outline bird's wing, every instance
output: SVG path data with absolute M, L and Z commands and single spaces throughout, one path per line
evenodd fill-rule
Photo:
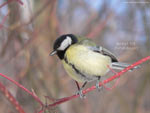
M 108 50 L 100 46 L 97 46 L 92 40 L 88 39 L 83 39 L 85 40 L 81 40 L 80 43 L 81 44 L 86 46 L 91 50 L 95 52 L 97 52 L 104 55 L 109 56 L 112 60 L 112 62 L 118 62 L 118 61 L 115 55 Z
M 97 52 L 110 57 L 112 60 L 112 62 L 118 62 L 118 61 L 115 55 L 108 50 L 100 46 L 98 46 L 94 47 L 90 48 L 92 47 L 89 48 L 95 52 Z

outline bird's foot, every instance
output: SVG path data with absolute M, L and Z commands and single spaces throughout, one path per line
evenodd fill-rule
M 96 85 L 95 84 L 97 91 L 98 89 L 99 93 L 102 88 L 102 85 L 100 88 L 99 83 L 101 81 L 97 80 Z
M 86 97 L 83 93 L 82 87 L 81 89 L 77 91 L 76 95 L 79 95 L 81 99 L 85 99 Z
M 100 88 L 100 84 L 99 86 L 101 76 L 98 76 L 98 78 L 96 82 L 96 88 L 99 92 L 102 88 L 102 85 Z

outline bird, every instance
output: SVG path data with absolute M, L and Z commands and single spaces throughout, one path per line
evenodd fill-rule
M 110 68 L 108 68 L 108 66 L 112 68 L 112 69 L 121 70 L 129 66 L 131 64 L 119 62 L 115 55 L 113 53 L 106 49 L 101 46 L 99 46 L 93 41 L 89 38 L 72 34 L 63 34 L 56 39 L 53 45 L 53 50 L 50 54 L 50 56 L 52 56 L 56 54 L 60 60 L 61 60 L 64 67 L 69 76 L 76 81 L 76 83 L 80 82 L 84 84 L 82 86 L 80 89 L 78 85 L 78 93 L 82 99 L 84 96 L 82 92 L 83 89 L 88 82 L 95 81 L 96 79 L 96 88 L 100 89 L 99 85 L 100 79 L 101 77 L 106 75 L 110 70 Z M 133 68 L 137 68 L 139 67 L 135 67 Z

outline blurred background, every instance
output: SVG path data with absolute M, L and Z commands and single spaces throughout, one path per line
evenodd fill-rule
M 76 92 L 77 88 L 74 82 L 66 73 L 59 59 L 55 56 L 52 57 L 48 55 L 53 49 L 53 43 L 57 37 L 65 33 L 71 33 L 88 37 L 95 41 L 98 44 L 108 49 L 114 53 L 121 62 L 133 63 L 138 60 L 149 55 L 150 55 L 150 0 L 0 0 L 0 72 L 12 78 L 30 90 L 33 90 L 42 101 L 49 104 L 54 103 L 43 96 L 48 96 L 54 99 L 58 99 L 63 97 L 70 96 Z M 150 113 L 150 63 L 148 62 L 142 65 L 140 69 L 125 73 L 120 79 L 119 84 L 113 90 L 109 91 L 104 88 L 99 92 L 95 90 L 86 95 L 86 99 L 82 100 L 79 98 L 71 100 L 46 111 L 46 112 L 51 113 L 111 113 Z M 31 96 L 4 78 L 0 77 L 0 81 L 12 94 L 19 102 L 27 113 L 32 113 L 38 111 L 41 107 Z M 1 89 L 0 92 L 0 113 L 15 113 L 17 112 L 12 104 L 8 100 Z M 110 72 L 103 80 L 114 74 Z M 96 82 L 91 82 L 86 87 L 92 86 Z M 114 81 L 106 86 L 110 87 L 116 82 Z M 22 1 L 23 5 L 19 2 Z

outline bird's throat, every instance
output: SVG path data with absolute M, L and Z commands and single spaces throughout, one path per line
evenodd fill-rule
M 64 57 L 65 51 L 57 51 L 57 55 L 61 61 L 62 59 L 63 61 Z

